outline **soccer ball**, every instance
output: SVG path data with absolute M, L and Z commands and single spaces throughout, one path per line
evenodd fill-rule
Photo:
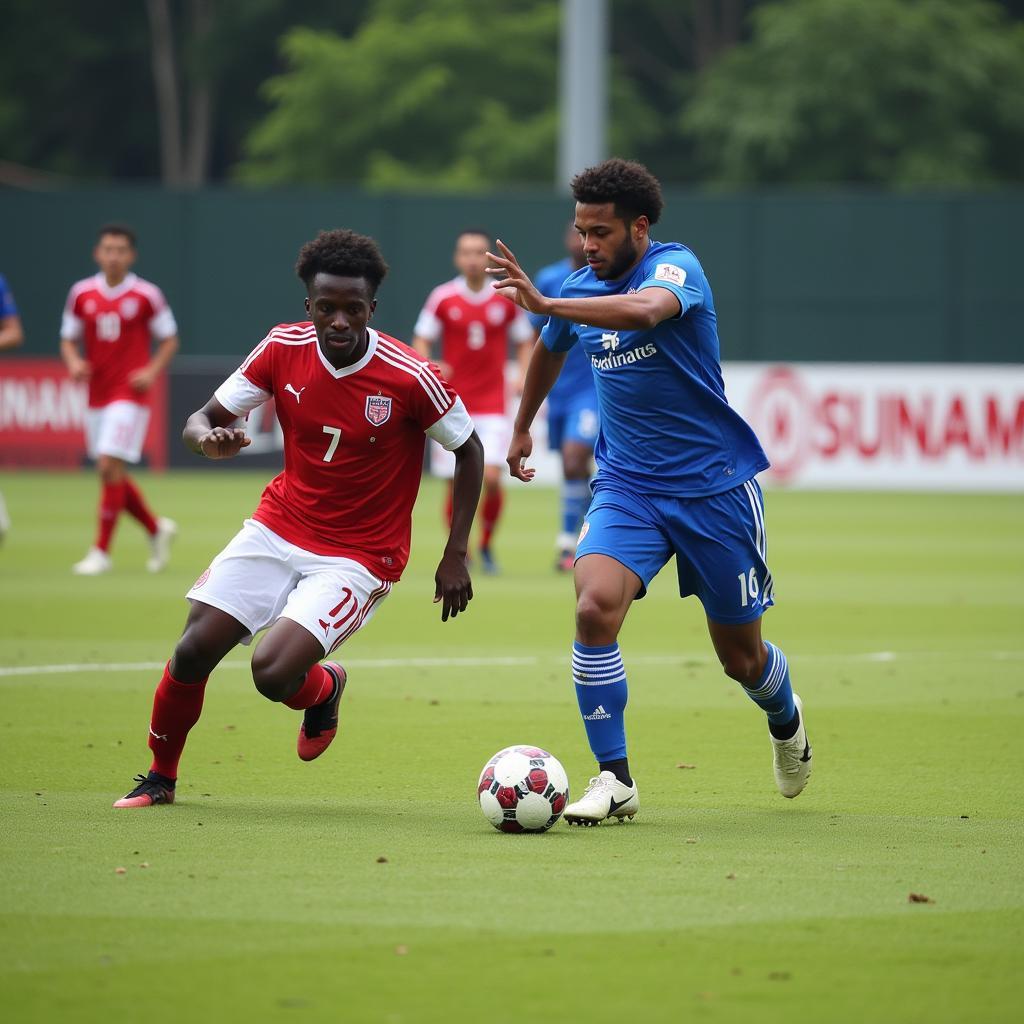
M 510 746 L 495 754 L 484 766 L 478 784 L 478 797 L 482 813 L 496 829 L 505 832 L 544 832 L 559 819 L 568 800 L 569 786 L 566 772 L 558 760 L 545 750 L 529 745 Z

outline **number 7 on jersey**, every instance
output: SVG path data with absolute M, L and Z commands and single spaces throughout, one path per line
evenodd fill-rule
M 323 459 L 324 463 L 330 463 L 337 449 L 341 436 L 341 432 L 340 428 L 328 426 L 323 426 L 323 432 L 331 436 L 331 440 Z

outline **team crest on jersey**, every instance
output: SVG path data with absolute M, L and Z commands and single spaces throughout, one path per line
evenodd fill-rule
M 501 304 L 496 303 L 489 304 L 486 310 L 486 314 L 487 318 L 491 324 L 497 326 L 501 325 L 505 317 L 505 312 Z
M 372 395 L 366 397 L 365 412 L 366 419 L 374 426 L 379 426 L 385 423 L 390 418 L 392 410 L 392 398 L 379 395 Z
M 84 314 L 91 316 L 96 312 L 97 304 L 93 299 L 87 299 L 84 305 Z
M 133 319 L 139 311 L 139 302 L 137 298 L 130 296 L 122 300 L 120 304 L 120 311 L 122 316 L 126 319 Z

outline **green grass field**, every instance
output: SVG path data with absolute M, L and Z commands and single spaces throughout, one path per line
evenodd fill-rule
M 805 794 L 790 803 L 774 792 L 764 718 L 712 662 L 699 604 L 676 599 L 670 570 L 634 610 L 621 639 L 631 687 L 628 735 L 643 808 L 633 824 L 572 832 L 563 822 L 543 836 L 502 836 L 485 823 L 474 801 L 478 769 L 498 747 L 530 741 L 558 754 L 578 793 L 593 770 L 567 672 L 573 606 L 571 581 L 550 571 L 555 493 L 521 488 L 511 495 L 499 547 L 506 574 L 479 581 L 469 614 L 443 626 L 430 599 L 440 541 L 438 488 L 426 484 L 419 503 L 411 568 L 373 623 L 341 652 L 350 672 L 339 740 L 322 760 L 304 766 L 293 753 L 298 715 L 255 694 L 242 647 L 216 673 L 184 758 L 176 805 L 132 813 L 109 808 L 148 764 L 145 740 L 152 690 L 185 618 L 182 593 L 256 503 L 262 479 L 233 473 L 143 478 L 155 505 L 183 527 L 170 572 L 147 576 L 141 530 L 123 519 L 109 577 L 73 578 L 67 570 L 90 543 L 96 486 L 91 476 L 0 474 L 15 526 L 0 554 L 0 819 L 0 990 L 5 1021 L 496 1021 L 1004 1021 L 1017 1020 L 1024 991 L 1024 628 L 1024 501 L 1020 497 L 769 493 L 767 514 L 779 606 L 767 616 L 765 633 L 787 650 L 815 749 L 815 773 Z M 935 902 L 910 904 L 911 891 Z

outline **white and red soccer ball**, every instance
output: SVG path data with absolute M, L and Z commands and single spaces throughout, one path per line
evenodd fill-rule
M 505 832 L 543 832 L 550 828 L 561 816 L 569 796 L 569 784 L 565 770 L 555 757 L 543 749 L 527 745 L 507 747 L 495 754 L 484 766 L 478 784 L 478 797 L 482 813 L 496 829 Z

